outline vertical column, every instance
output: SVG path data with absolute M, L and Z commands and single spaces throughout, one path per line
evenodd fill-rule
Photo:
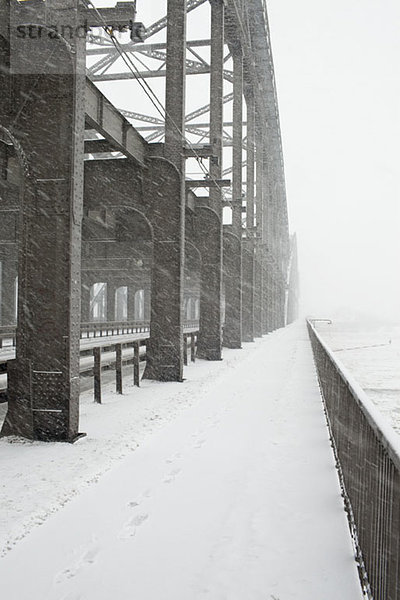
M 196 232 L 199 238 L 197 244 L 200 251 L 202 260 L 200 294 L 200 317 L 197 353 L 200 358 L 211 360 L 222 360 L 222 322 L 221 307 L 222 285 L 222 255 L 223 249 L 222 238 L 222 189 L 217 187 L 210 187 L 210 207 L 213 212 L 202 209 L 196 210 Z M 213 150 L 213 155 L 210 159 L 210 175 L 212 179 L 222 179 L 223 127 L 223 97 L 224 5 L 222 0 L 211 0 L 211 65 L 210 88 L 210 140 Z M 210 224 L 211 228 L 205 225 Z
M 185 217 L 185 177 L 183 144 L 184 140 L 186 47 L 186 0 L 168 0 L 167 32 L 166 91 L 165 156 L 168 160 L 160 158 L 149 159 L 149 169 L 146 192 L 152 216 L 151 220 L 154 234 L 151 306 L 151 335 L 148 346 L 148 359 L 144 377 L 162 381 L 183 381 L 183 310 Z
M 254 341 L 254 303 L 255 273 L 254 246 L 251 240 L 245 240 L 242 249 L 242 266 L 243 270 L 242 291 L 242 333 L 243 341 L 248 342 Z
M 234 79 L 233 84 L 233 154 L 232 159 L 233 163 L 232 184 L 232 199 L 233 203 L 232 230 L 235 235 L 241 240 L 242 236 L 242 170 L 243 125 L 243 57 L 241 48 L 237 47 L 233 53 L 233 75 Z
M 19 57 L 25 71 L 13 74 L 15 109 L 14 122 L 18 137 L 17 146 L 20 159 L 25 161 L 24 197 L 19 258 L 18 318 L 16 360 L 9 364 L 8 396 L 9 400 L 8 410 L 1 435 L 18 435 L 39 440 L 74 441 L 78 436 L 79 406 L 79 359 L 81 228 L 83 196 L 83 159 L 85 88 L 85 69 L 78 69 L 84 59 L 84 41 L 74 40 L 68 43 L 61 38 L 44 35 L 41 39 L 25 40 L 27 45 L 21 44 Z M 49 2 L 48 16 L 50 25 L 69 24 L 76 31 L 79 23 L 78 3 L 70 2 L 64 10 L 57 10 L 55 2 Z M 76 52 L 71 51 L 71 42 L 75 47 Z
M 280 160 L 280 151 L 276 143 L 275 154 L 275 163 L 274 176 L 276 195 L 276 205 L 278 224 L 276 237 L 277 255 L 277 260 L 279 272 L 279 295 L 278 314 L 277 327 L 284 327 L 286 318 L 286 293 L 288 261 L 289 252 L 288 251 L 288 238 L 287 223 L 286 200 L 284 189 L 282 185 L 282 168 Z
M 246 97 L 247 117 L 247 156 L 246 160 L 247 180 L 246 207 L 246 228 L 250 238 L 254 239 L 255 200 L 255 104 L 253 92 L 250 90 Z
M 167 25 L 167 47 L 166 70 L 166 91 L 165 148 L 165 155 L 175 166 L 180 174 L 184 175 L 184 156 L 183 152 L 184 134 L 185 104 L 186 35 L 186 0 L 168 0 Z M 184 190 L 184 176 L 182 184 Z
M 246 212 L 246 239 L 244 243 L 242 258 L 243 263 L 242 300 L 242 330 L 243 341 L 250 342 L 254 340 L 254 313 L 255 291 L 254 231 L 255 171 L 255 109 L 254 96 L 251 89 L 246 95 L 247 115 L 247 169 Z
M 263 279 L 263 268 L 262 270 L 263 259 L 260 248 L 256 246 L 255 262 L 254 269 L 254 337 L 262 337 L 263 333 L 262 328 L 262 322 L 263 308 L 262 301 Z
M 81 321 L 84 323 L 88 323 L 90 320 L 90 282 L 88 277 L 82 274 L 83 279 L 81 287 Z
M 234 72 L 233 93 L 233 159 L 232 198 L 233 209 L 231 233 L 225 235 L 224 246 L 224 273 L 226 309 L 223 344 L 228 348 L 241 348 L 242 332 L 242 152 L 243 136 L 242 132 L 243 112 L 243 57 L 241 47 L 236 47 L 233 52 L 233 68 Z M 234 252 L 234 255 L 227 256 L 225 251 Z M 235 236 L 236 240 L 225 237 Z
M 264 141 L 262 119 L 262 112 L 256 109 L 256 125 L 255 132 L 256 154 L 256 253 L 255 276 L 255 300 L 254 323 L 254 333 L 255 337 L 261 337 L 263 334 L 263 318 L 264 313 L 263 292 L 266 285 L 263 276 L 263 267 L 265 260 L 263 246 L 263 200 L 264 192 L 263 185 L 264 181 L 263 166 L 263 147 Z
M 264 306 L 263 333 L 267 333 L 275 329 L 276 309 L 276 250 L 275 245 L 276 225 L 274 195 L 274 184 L 273 171 L 271 167 L 271 146 L 270 133 L 267 129 L 264 139 L 262 158 L 262 167 L 264 176 L 263 187 L 264 185 L 263 208 L 263 230 L 266 256 L 264 277 L 266 282 L 263 293 L 264 297 Z

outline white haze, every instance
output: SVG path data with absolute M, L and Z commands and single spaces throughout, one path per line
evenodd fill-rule
M 396 0 L 374 1 L 370 0 L 332 1 L 310 0 L 268 0 L 270 23 L 282 127 L 291 228 L 298 233 L 302 302 L 304 311 L 324 315 L 346 308 L 351 313 L 359 312 L 399 320 L 400 294 L 400 220 L 399 205 L 400 76 L 400 3 Z

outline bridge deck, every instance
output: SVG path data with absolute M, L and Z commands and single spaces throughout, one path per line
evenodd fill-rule
M 0 473 L 10 523 L 26 512 L 20 529 L 10 533 L 0 521 L 0 537 L 16 547 L 0 561 L 0 580 L 6 597 L 21 598 L 107 600 L 111 598 L 150 600 L 289 600 L 356 600 L 361 597 L 358 579 L 305 327 L 296 324 L 237 350 L 224 351 L 225 363 L 198 362 L 187 369 L 185 383 L 160 384 L 146 381 L 141 390 L 118 398 L 110 393 L 103 406 L 87 405 L 83 412 L 83 426 L 92 434 L 74 445 L 0 442 L 0 454 L 6 458 Z M 35 512 L 52 513 L 74 489 L 82 492 L 35 529 Z M 31 512 L 30 519 L 18 486 L 23 480 Z M 94 474 L 109 469 L 96 484 L 85 484 Z M 132 453 L 133 440 L 141 443 Z M 93 457 L 101 454 L 101 467 Z M 142 435 L 146 427 L 152 434 Z

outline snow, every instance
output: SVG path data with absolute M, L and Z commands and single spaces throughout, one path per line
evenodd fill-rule
M 89 434 L 74 445 L 36 443 L 10 439 L 0 441 L 1 513 L 0 532 L 3 554 L 0 564 L 1 589 L 9 600 L 39 599 L 44 600 L 134 600 L 290 600 L 356 600 L 362 596 L 313 365 L 311 351 L 304 324 L 298 323 L 237 350 L 225 350 L 223 363 L 199 361 L 185 369 L 186 382 L 163 384 L 145 381 L 140 390 L 131 388 L 121 397 L 109 390 L 102 405 L 94 405 L 89 391 L 82 398 L 82 430 Z
M 397 434 L 400 434 L 400 325 L 393 323 L 384 323 L 375 322 L 371 319 L 358 320 L 355 316 L 354 320 L 334 318 L 332 325 L 316 322 L 316 328 L 324 341 L 331 349 L 336 359 L 340 360 L 358 382 L 365 392 Z

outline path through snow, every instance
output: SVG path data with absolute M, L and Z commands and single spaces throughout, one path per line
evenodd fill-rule
M 91 435 L 74 445 L 0 443 L 0 456 L 8 452 L 8 467 L 3 465 L 9 499 L 11 503 L 13 479 L 10 469 L 21 472 L 15 483 L 19 491 L 30 467 L 39 466 L 46 481 L 43 487 L 38 483 L 39 505 L 49 487 L 49 468 L 55 490 L 48 502 L 48 513 L 55 509 L 58 487 L 61 504 L 75 485 L 80 493 L 36 529 L 25 523 L 24 536 L 0 561 L 1 588 L 8 600 L 269 600 L 356 600 L 361 598 L 358 579 L 306 332 L 303 324 L 296 324 L 236 351 L 226 351 L 224 363 L 213 364 L 200 361 L 185 372 L 189 380 L 182 384 L 149 384 L 121 398 L 109 395 L 105 406 L 86 409 L 93 416 L 83 425 Z M 137 416 L 129 403 L 139 402 L 141 429 L 151 429 L 151 435 L 138 433 Z M 90 480 L 89 470 L 107 473 Z M 22 500 L 18 501 L 26 518 L 27 509 Z M 89 477 L 90 484 L 82 491 L 83 482 Z

